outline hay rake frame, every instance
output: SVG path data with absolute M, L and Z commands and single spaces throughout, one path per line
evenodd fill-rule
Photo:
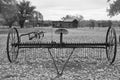
M 18 37 L 20 37 L 20 39 L 24 36 L 28 36 L 29 38 L 29 40 L 35 39 L 33 38 L 39 39 L 44 37 L 44 33 L 46 33 L 42 31 L 38 32 L 34 31 L 35 32 L 31 32 L 24 34 L 22 34 Z
M 18 53 L 20 48 L 47 48 L 50 55 L 52 59 L 57 72 L 57 77 L 61 76 L 62 75 L 65 68 L 75 49 L 78 48 L 99 48 L 106 49 L 106 53 L 108 61 L 110 64 L 114 64 L 113 63 L 115 60 L 117 49 L 117 39 L 115 29 L 113 27 L 109 27 L 107 31 L 106 37 L 106 41 L 103 43 L 64 43 L 62 39 L 63 39 L 63 34 L 64 34 L 61 28 L 61 32 L 59 32 L 60 36 L 60 42 L 58 43 L 54 42 L 56 43 L 51 42 L 49 43 L 41 43 L 43 42 L 39 43 L 40 42 L 36 43 L 32 43 L 26 42 L 27 43 L 20 42 L 20 37 L 17 29 L 15 28 L 10 29 L 7 39 L 7 53 L 8 59 L 11 63 L 16 61 L 17 57 L 18 57 Z M 54 58 L 50 50 L 52 48 L 61 48 L 59 49 L 66 48 L 72 48 L 73 50 L 71 51 L 69 56 L 62 68 L 61 72 L 59 71 Z

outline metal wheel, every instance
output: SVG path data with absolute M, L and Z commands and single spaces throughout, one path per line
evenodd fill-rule
M 115 60 L 117 49 L 117 39 L 115 29 L 111 27 L 109 27 L 107 32 L 106 39 L 106 44 L 107 42 L 108 46 L 106 46 L 106 52 L 107 58 L 110 64 L 112 64 Z
M 8 34 L 7 41 L 7 55 L 8 59 L 11 63 L 16 61 L 17 57 L 18 57 L 19 47 L 20 46 L 14 46 L 11 44 L 18 43 L 19 43 L 19 36 L 18 32 L 16 28 L 12 28 L 9 32 Z

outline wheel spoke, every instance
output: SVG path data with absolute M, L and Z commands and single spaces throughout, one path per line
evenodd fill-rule
M 16 28 L 12 28 L 14 29 L 11 29 L 8 35 L 7 44 L 7 50 L 8 60 L 11 62 L 13 62 L 17 59 L 19 47 L 18 46 L 14 46 L 11 44 L 16 43 L 20 42 L 19 41 L 19 36 L 18 32 Z
M 106 38 L 106 43 L 108 43 L 110 45 L 106 47 L 106 52 L 108 60 L 110 63 L 111 64 L 114 62 L 116 54 L 116 34 L 114 29 L 110 27 L 109 27 Z
M 13 48 L 15 48 L 14 45 L 11 53 L 11 59 L 14 60 L 15 49 Z

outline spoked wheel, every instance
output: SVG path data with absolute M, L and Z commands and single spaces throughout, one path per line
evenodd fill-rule
M 19 43 L 19 36 L 18 32 L 16 28 L 12 28 L 9 32 L 8 34 L 7 41 L 7 55 L 8 59 L 11 63 L 16 61 L 17 57 L 18 57 L 19 47 L 20 46 L 14 46 L 16 45 L 13 46 L 14 43 Z
M 106 46 L 106 52 L 107 58 L 110 64 L 114 64 L 113 63 L 115 60 L 117 49 L 117 41 L 115 29 L 111 27 L 109 27 L 107 32 L 106 39 L 106 44 L 107 42 L 108 46 Z

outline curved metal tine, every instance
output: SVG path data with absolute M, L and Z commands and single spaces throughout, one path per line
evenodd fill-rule
M 58 54 L 59 60 L 61 56 L 62 57 L 64 53 L 63 54 L 63 50 L 64 49 L 60 48 L 60 52 L 59 53 L 61 54 Z M 59 58 L 59 56 L 60 56 L 60 57 Z
M 44 37 L 44 33 L 42 33 L 42 39 L 41 39 L 42 41 Z
M 40 40 L 40 42 L 41 42 L 43 38 L 42 34 L 43 35 L 40 31 L 37 35 L 38 41 Z
M 99 49 L 98 54 L 99 52 L 99 57 L 98 57 L 101 61 L 102 57 L 102 49 Z
M 69 61 L 69 60 L 71 57 L 75 49 L 74 47 L 72 51 L 71 52 L 71 53 L 66 61 L 63 66 L 62 70 L 60 74 L 62 76 L 64 70 L 66 66 Z
M 104 49 L 104 59 L 107 60 L 106 49 Z
M 49 48 L 48 47 L 48 51 L 53 61 L 53 63 L 57 72 L 57 75 L 61 74 L 60 73 L 57 66 L 54 58 Z
M 42 36 L 44 39 L 45 34 L 43 32 Z
M 59 54 L 60 52 L 61 54 L 60 49 L 55 48 L 55 57 L 58 61 L 59 59 Z

